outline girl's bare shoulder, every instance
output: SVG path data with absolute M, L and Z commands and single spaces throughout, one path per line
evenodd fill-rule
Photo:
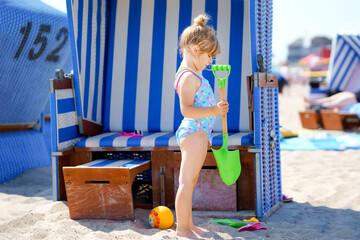
M 189 72 L 185 72 L 181 78 L 179 82 L 180 87 L 181 86 L 185 85 L 191 87 L 199 88 L 201 84 L 201 80 L 193 73 Z

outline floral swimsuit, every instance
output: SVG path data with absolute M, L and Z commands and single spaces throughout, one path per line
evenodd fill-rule
M 201 85 L 195 94 L 194 100 L 193 102 L 193 106 L 202 107 L 208 107 L 215 106 L 215 99 L 213 91 L 208 81 L 198 74 L 189 68 L 183 67 L 178 70 L 175 77 L 175 82 L 174 86 L 177 92 L 178 83 L 180 79 L 184 73 L 189 72 L 194 74 L 202 80 Z M 215 121 L 215 115 L 210 117 L 195 119 L 187 118 L 185 117 L 182 121 L 176 133 L 176 138 L 179 145 L 180 145 L 180 140 L 185 136 L 197 131 L 206 131 L 209 140 Z

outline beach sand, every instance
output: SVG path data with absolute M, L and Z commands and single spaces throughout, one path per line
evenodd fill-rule
M 319 151 L 281 151 L 282 173 L 282 187 L 283 193 L 294 198 L 293 202 L 285 204 L 261 224 L 268 229 L 249 232 L 237 232 L 237 229 L 211 222 L 210 219 L 199 214 L 194 217 L 194 223 L 208 231 L 201 236 L 207 239 L 348 239 L 360 239 L 360 150 L 332 151 Z M 0 184 L 0 239 L 166 239 L 174 239 L 174 228 L 166 230 L 160 230 L 152 229 L 147 221 L 150 210 L 136 209 L 136 221 L 84 220 L 75 221 L 70 219 L 67 202 L 52 202 L 51 168 L 36 168 L 28 171 L 10 181 Z M 299 84 L 285 89 L 283 94 L 279 96 L 280 123 L 283 129 L 294 131 L 302 131 L 298 111 L 304 109 L 303 103 L 304 87 Z

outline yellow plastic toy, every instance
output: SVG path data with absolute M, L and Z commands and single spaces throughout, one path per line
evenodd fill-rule
M 250 218 L 252 219 L 246 220 L 248 219 L 243 219 L 244 222 L 260 222 L 254 217 Z
M 171 210 L 168 208 L 164 206 L 158 206 L 151 211 L 149 217 L 149 221 L 153 228 L 163 229 L 167 229 L 171 227 L 173 225 L 174 221 L 174 216 Z

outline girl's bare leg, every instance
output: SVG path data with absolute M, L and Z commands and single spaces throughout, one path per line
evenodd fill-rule
M 204 233 L 205 231 L 205 230 L 201 228 L 196 226 L 195 224 L 194 226 L 192 214 L 192 209 L 190 209 L 190 216 L 189 225 L 191 230 L 197 233 Z M 196 176 L 195 187 L 199 176 L 199 173 L 197 177 Z
M 176 235 L 178 236 L 190 238 L 199 238 L 195 231 L 198 228 L 193 225 L 192 218 L 192 198 L 193 190 L 196 184 L 198 176 L 205 159 L 207 150 L 208 143 L 207 138 L 207 133 L 202 131 L 197 131 L 186 136 L 181 140 L 181 144 L 182 158 L 179 179 L 179 186 L 175 202 L 176 214 L 177 220 L 177 224 Z

